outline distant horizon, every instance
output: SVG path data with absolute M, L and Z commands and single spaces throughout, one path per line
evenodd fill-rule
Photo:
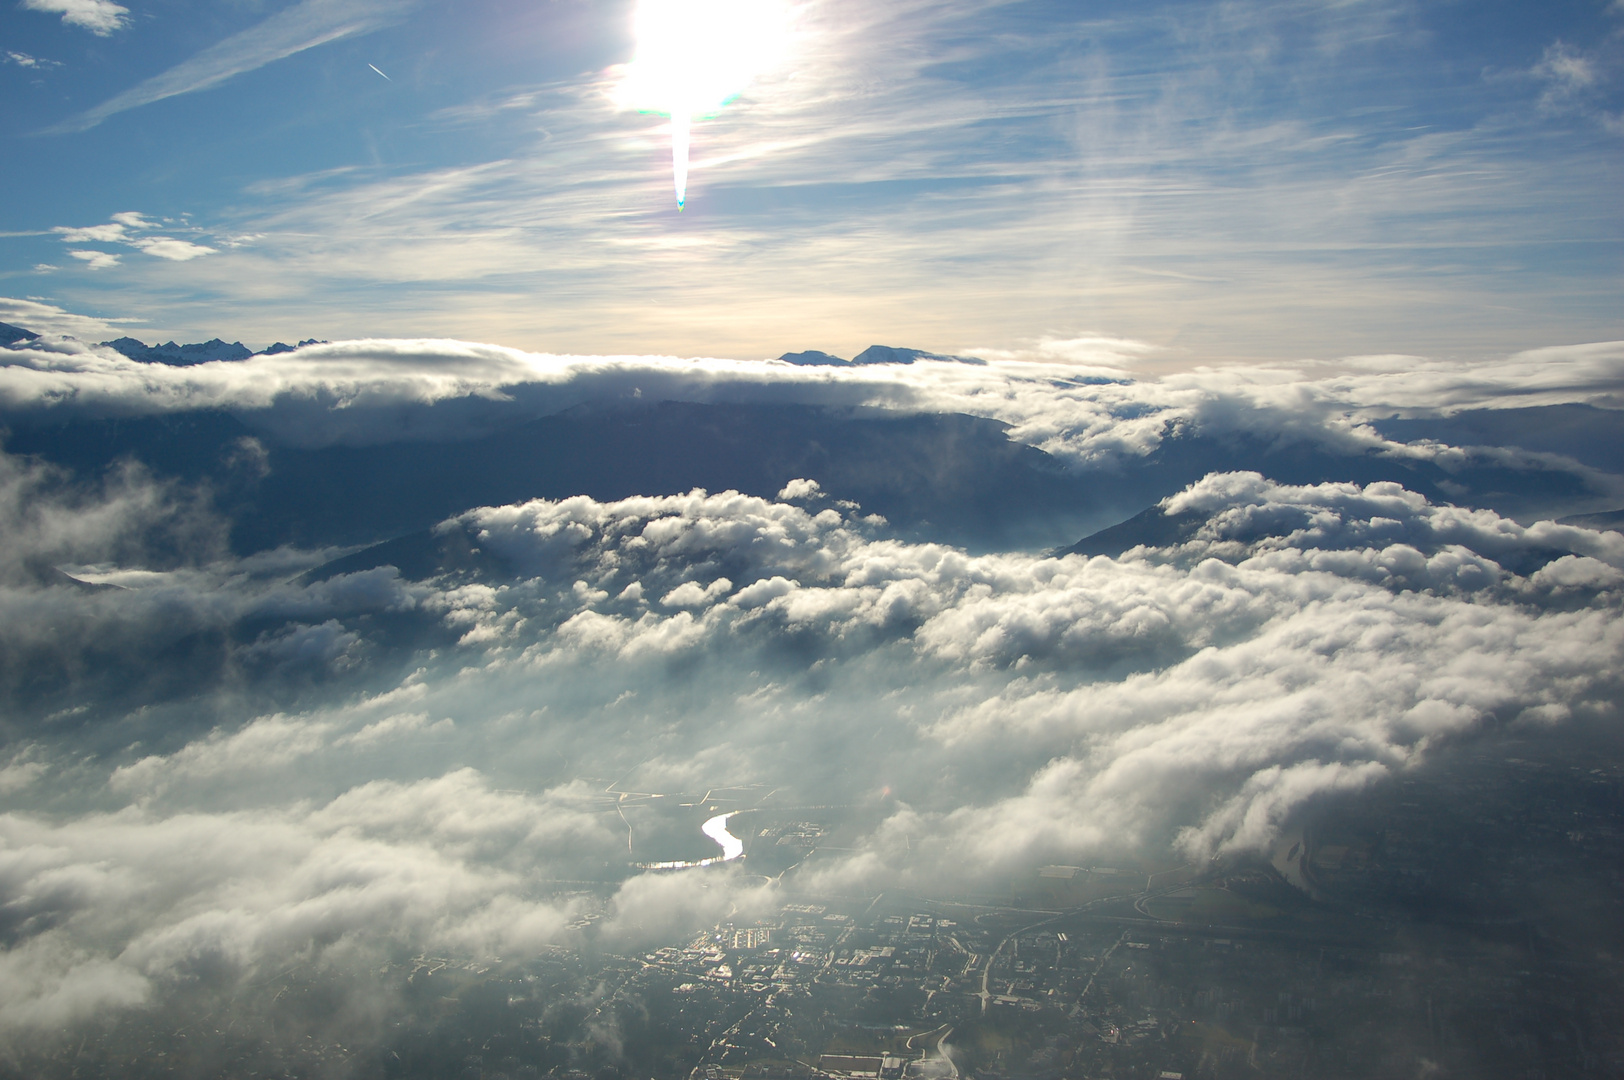
M 1104 365 L 1143 375 L 1175 374 L 1207 367 L 1244 367 L 1250 364 L 1358 366 L 1373 358 L 1393 362 L 1446 363 L 1458 365 L 1465 371 L 1476 365 L 1497 363 L 1515 355 L 1557 349 L 1624 345 L 1624 337 L 1589 340 L 1570 339 L 1537 343 L 1524 349 L 1426 353 L 1400 351 L 1377 354 L 1279 355 L 1265 361 L 1258 358 L 1193 356 L 1126 339 L 1092 333 L 1070 340 L 1039 336 L 1017 341 L 1013 346 L 963 345 L 949 348 L 895 340 L 870 340 L 848 350 L 796 342 L 758 355 L 712 351 L 593 352 L 519 346 L 492 339 L 402 333 L 326 338 L 286 335 L 261 339 L 220 333 L 218 328 L 204 333 L 156 332 L 149 327 L 122 325 L 66 311 L 38 300 L 21 301 L 0 296 L 0 322 L 31 332 L 101 346 L 126 337 L 149 347 L 200 345 L 216 340 L 227 345 L 241 344 L 254 356 L 276 345 L 299 347 L 302 342 L 328 344 L 355 341 L 441 341 L 506 348 L 541 356 L 662 357 L 749 362 L 778 359 L 808 352 L 822 352 L 848 362 L 872 347 L 903 349 L 946 356 L 961 355 L 990 361 L 1010 360 Z

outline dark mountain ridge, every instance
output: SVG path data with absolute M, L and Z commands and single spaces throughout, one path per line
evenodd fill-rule
M 917 349 L 877 345 L 872 345 L 850 360 L 817 350 L 785 353 L 777 359 L 800 366 L 864 366 L 884 364 L 910 365 L 919 361 L 955 362 L 976 365 L 985 365 L 986 361 L 979 358 L 935 353 Z
M 602 500 L 727 488 L 772 499 L 793 478 L 815 479 L 831 501 L 848 501 L 885 518 L 898 536 L 985 550 L 1062 550 L 1114 555 L 1139 543 L 1166 543 L 1191 523 L 1162 521 L 1154 504 L 1213 471 L 1253 470 L 1285 484 L 1394 481 L 1435 501 L 1484 506 L 1524 520 L 1594 508 L 1599 501 L 1582 469 L 1624 473 L 1624 428 L 1611 411 L 1571 405 L 1382 422 L 1391 437 L 1521 446 L 1570 458 L 1578 471 L 1510 464 L 1492 454 L 1444 468 L 1426 458 L 1336 451 L 1305 437 L 1289 441 L 1276 433 L 1210 435 L 1170 424 L 1154 453 L 1085 470 L 1008 439 L 1006 424 L 980 417 L 762 403 L 598 402 L 547 415 L 517 393 L 507 403 L 471 398 L 404 406 L 385 423 L 369 422 L 365 444 L 344 443 L 347 428 L 320 444 L 307 442 L 313 417 L 345 423 L 349 413 L 198 410 L 146 416 L 93 417 L 45 408 L 0 415 L 6 450 L 63 466 L 88 483 L 122 461 L 139 461 L 158 477 L 203 490 L 230 524 L 232 549 L 244 554 L 278 546 L 372 545 L 415 534 L 475 506 L 584 495 Z M 239 343 L 148 346 L 128 337 L 108 345 L 167 364 L 253 356 Z M 816 351 L 784 354 L 790 363 L 827 365 L 964 361 L 918 350 L 873 346 L 851 361 Z
M 232 521 L 232 548 L 244 553 L 282 545 L 368 544 L 418 531 L 474 506 L 583 495 L 607 501 L 642 494 L 679 494 L 697 487 L 773 497 L 793 478 L 816 479 L 830 500 L 848 500 L 887 518 L 900 534 L 979 548 L 1049 548 L 1077 532 L 1131 514 L 1142 497 L 1129 487 L 1073 473 L 1046 453 L 1008 440 L 1005 424 L 978 418 L 785 405 L 662 403 L 582 406 L 468 439 L 307 448 L 282 445 L 241 417 L 215 410 L 152 416 L 41 422 L 40 416 L 12 417 L 5 449 L 51 461 L 89 480 L 124 460 L 139 460 L 158 476 L 208 488 L 217 509 Z
M 15 344 L 20 341 L 33 340 L 39 338 L 38 334 L 24 328 L 0 322 L 0 346 Z
M 257 353 L 250 350 L 239 341 L 228 343 L 216 337 L 207 342 L 180 345 L 172 341 L 158 345 L 148 346 L 140 340 L 126 336 L 99 344 L 113 349 L 130 359 L 148 363 L 160 363 L 172 366 L 186 366 L 217 361 L 239 361 L 258 355 L 277 355 L 310 345 L 323 343 L 313 339 L 301 340 L 296 347 L 278 342 Z

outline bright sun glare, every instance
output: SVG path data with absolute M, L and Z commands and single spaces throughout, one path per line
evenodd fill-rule
M 635 17 L 637 53 L 628 68 L 624 91 L 628 102 L 638 110 L 671 116 L 674 187 L 679 209 L 685 204 L 691 122 L 714 114 L 749 85 L 750 81 L 780 62 L 787 48 L 789 35 L 789 6 L 785 0 L 640 0 Z

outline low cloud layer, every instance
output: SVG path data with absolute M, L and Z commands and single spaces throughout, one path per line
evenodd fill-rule
M 167 602 L 259 631 L 232 639 L 239 687 L 169 707 L 192 725 L 121 723 L 144 739 L 87 757 L 48 727 L 11 743 L 0 786 L 0 900 L 6 943 L 0 1024 L 12 1038 L 159 1001 L 200 979 L 234 981 L 296 956 L 338 971 L 390 944 L 504 956 L 571 939 L 575 910 L 554 882 L 623 875 L 601 932 L 629 944 L 808 893 L 973 887 L 1048 861 L 1120 859 L 1170 863 L 1263 848 L 1305 803 L 1389 779 L 1507 725 L 1557 733 L 1571 716 L 1613 716 L 1624 649 L 1624 536 L 1433 504 L 1394 484 L 1281 485 L 1254 473 L 1215 474 L 1161 504 L 1181 538 L 1114 557 L 985 555 L 891 539 L 883 525 L 799 482 L 773 500 L 724 492 L 600 501 L 583 498 L 476 509 L 441 524 L 436 537 L 481 552 L 483 565 L 413 582 L 386 568 L 307 584 L 199 569 L 83 572 L 121 591 L 31 585 L 22 592 L 60 612 Z M 661 875 L 630 870 L 627 824 L 614 791 L 681 792 L 745 785 L 776 804 L 836 806 L 847 845 L 774 884 L 743 866 Z M 255 711 L 255 679 L 273 685 L 300 662 L 317 671 L 313 694 L 278 712 Z M 437 635 L 397 668 L 403 624 Z
M 966 363 L 826 367 L 663 357 L 557 357 L 457 342 L 351 341 L 240 361 L 169 367 L 54 336 L 3 350 L 0 403 L 15 425 L 157 417 L 159 434 L 223 413 L 225 472 L 188 480 L 121 457 L 101 475 L 0 455 L 0 690 L 6 709 L 0 788 L 0 1037 L 18 1045 L 92 1021 L 244 986 L 294 960 L 341 981 L 401 949 L 509 957 L 593 936 L 615 948 L 662 942 L 696 925 L 814 896 L 995 888 L 1048 862 L 1168 867 L 1264 850 L 1310 806 L 1396 778 L 1509 728 L 1558 740 L 1575 723 L 1616 718 L 1624 634 L 1624 535 L 1443 501 L 1453 478 L 1489 466 L 1599 509 L 1624 504 L 1610 452 L 1549 436 L 1576 409 L 1601 426 L 1620 401 L 1624 354 L 1616 344 L 1552 349 L 1470 369 L 1413 358 L 1365 358 L 1327 365 L 1135 375 L 1131 342 L 1051 342 Z M 469 508 L 386 549 L 232 549 L 225 483 L 262 483 L 284 448 L 457 441 L 586 405 L 660 401 L 795 405 L 984 416 L 1077 477 L 1103 477 L 1239 439 L 1280 463 L 1309 454 L 1325 478 L 1296 484 L 1243 468 L 1214 471 L 1147 510 L 1103 556 L 965 550 L 907 532 L 804 475 L 774 489 L 545 500 Z M 672 873 L 637 868 L 709 853 L 693 817 L 716 800 L 767 816 L 815 805 L 840 842 L 783 875 L 757 860 Z M 1448 441 L 1402 425 L 1459 413 L 1451 433 L 1495 429 L 1494 416 L 1536 425 L 1540 439 Z M 1370 461 L 1425 463 L 1431 495 L 1392 481 L 1346 480 Z
M 315 345 L 290 353 L 181 367 L 140 363 L 110 350 L 66 340 L 39 340 L 5 350 L 0 373 L 0 408 L 23 415 L 147 415 L 199 409 L 228 409 L 291 444 L 368 443 L 420 437 L 455 437 L 592 401 L 783 402 L 969 414 L 1007 422 L 1012 438 L 1079 465 L 1150 453 L 1177 428 L 1315 442 L 1349 453 L 1379 452 L 1464 463 L 1461 448 L 1394 445 L 1367 424 L 1371 418 L 1576 403 L 1624 408 L 1624 344 L 1614 342 L 1542 349 L 1472 366 L 1417 357 L 1354 357 L 1334 364 L 1207 368 L 1159 377 L 1134 376 L 1129 342 L 1089 351 L 1079 363 L 1076 342 L 1045 342 L 1024 353 L 1001 353 L 987 366 L 936 362 L 856 367 L 803 367 L 772 360 L 745 361 L 649 356 L 559 356 L 463 342 L 374 340 Z

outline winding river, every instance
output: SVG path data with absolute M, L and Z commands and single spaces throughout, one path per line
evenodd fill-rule
M 641 870 L 664 870 L 702 867 L 740 859 L 744 853 L 743 841 L 729 832 L 727 826 L 729 819 L 740 811 L 734 811 L 712 817 L 702 824 L 701 831 L 722 848 L 722 855 L 695 861 L 675 861 L 637 864 Z
M 743 842 L 728 831 L 727 826 L 728 820 L 737 812 L 730 812 L 710 818 L 701 827 L 701 831 L 722 847 L 723 853 L 719 860 L 714 859 L 708 861 L 731 861 L 742 857 L 744 850 Z

